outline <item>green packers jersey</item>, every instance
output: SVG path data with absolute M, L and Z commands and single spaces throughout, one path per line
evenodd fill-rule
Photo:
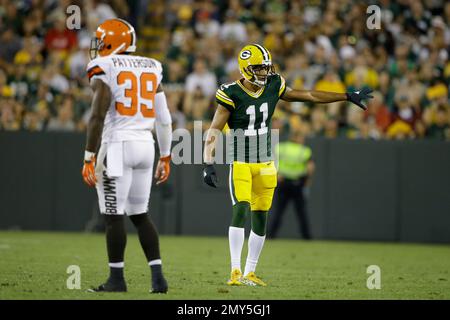
M 280 96 L 285 92 L 285 80 L 279 74 L 275 74 L 268 77 L 266 85 L 257 92 L 252 92 L 246 88 L 239 80 L 229 84 L 222 85 L 216 92 L 216 101 L 231 112 L 228 122 L 228 125 L 231 130 L 227 136 L 227 142 L 228 156 L 234 161 L 238 161 L 252 163 L 265 162 L 273 160 L 271 149 L 271 119 Z

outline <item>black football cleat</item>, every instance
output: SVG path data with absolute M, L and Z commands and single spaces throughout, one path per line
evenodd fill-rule
M 159 294 L 164 294 L 168 292 L 168 286 L 167 282 L 164 277 L 164 276 L 160 275 L 162 276 L 154 277 L 152 279 L 152 289 L 150 292 L 150 293 L 154 294 L 161 293 Z
M 124 280 L 113 280 L 107 279 L 109 280 L 105 283 L 95 288 L 88 289 L 88 292 L 127 292 L 127 288 L 126 284 Z

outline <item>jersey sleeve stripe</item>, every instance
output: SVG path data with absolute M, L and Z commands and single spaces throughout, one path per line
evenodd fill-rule
M 97 75 L 102 75 L 106 73 L 100 67 L 96 65 L 97 66 L 94 66 L 87 71 L 88 76 L 89 80 L 94 76 Z
M 233 101 L 234 100 L 232 100 L 226 96 L 223 95 L 218 92 L 216 94 L 216 98 L 220 100 L 221 101 L 226 102 L 228 104 L 233 106 L 234 107 L 235 105 Z
M 228 97 L 223 95 L 219 93 L 217 93 L 216 96 L 218 96 L 225 100 L 229 102 L 229 103 L 234 105 L 234 103 L 232 99 L 228 98 Z
M 217 92 L 217 93 L 221 95 L 225 98 L 231 101 L 233 100 L 222 90 L 218 89 Z
M 233 108 L 235 107 L 234 103 L 231 101 L 231 102 L 226 99 L 225 99 L 218 94 L 216 94 L 216 98 L 218 102 L 219 103 L 223 105 L 224 104 Z
M 286 87 L 285 81 L 283 77 L 281 77 L 281 85 L 279 91 L 279 97 L 283 95 L 285 91 Z

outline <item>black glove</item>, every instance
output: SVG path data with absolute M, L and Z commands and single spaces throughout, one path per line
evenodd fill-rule
M 363 105 L 361 101 L 364 99 L 373 98 L 373 96 L 369 94 L 373 91 L 371 89 L 367 88 L 363 88 L 362 90 L 350 93 L 346 93 L 347 99 L 349 101 L 357 105 L 364 110 L 365 110 L 368 108 L 364 105 Z
M 218 181 L 215 169 L 213 165 L 211 164 L 206 164 L 203 170 L 203 179 L 205 183 L 212 187 L 217 188 L 217 185 Z

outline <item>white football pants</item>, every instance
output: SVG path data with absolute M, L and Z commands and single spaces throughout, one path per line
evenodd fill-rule
M 96 184 L 100 210 L 101 214 L 115 214 L 122 215 L 125 213 L 128 215 L 141 214 L 147 212 L 153 176 L 153 168 L 155 153 L 154 141 L 123 141 L 121 148 L 123 170 L 121 176 L 117 177 L 109 177 L 107 171 L 108 162 L 107 153 L 107 143 L 102 144 L 98 156 L 96 168 L 97 186 Z

